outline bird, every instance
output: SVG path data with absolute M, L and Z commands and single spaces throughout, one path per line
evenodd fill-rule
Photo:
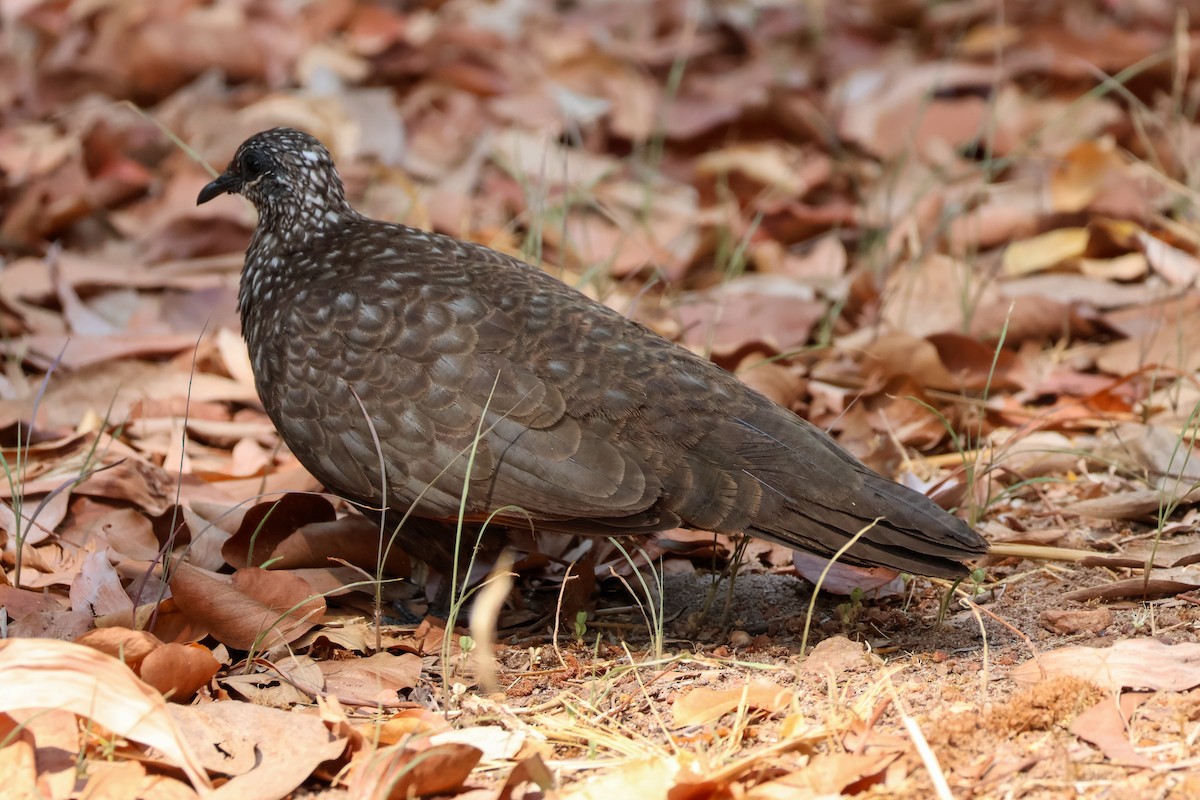
M 964 578 L 968 562 L 987 553 L 987 543 L 973 528 L 926 497 L 869 469 L 822 430 L 754 390 L 723 368 L 590 298 L 538 267 L 480 244 L 364 216 L 351 207 L 329 150 L 308 132 L 278 127 L 252 135 L 242 143 L 224 171 L 199 191 L 198 206 L 225 194 L 241 194 L 258 212 L 240 280 L 237 307 L 262 407 L 295 457 L 326 489 L 363 509 L 405 516 L 409 534 L 400 538 L 420 559 L 445 561 L 456 524 L 506 526 L 598 536 L 649 534 L 681 527 L 756 537 L 847 564 L 946 578 Z

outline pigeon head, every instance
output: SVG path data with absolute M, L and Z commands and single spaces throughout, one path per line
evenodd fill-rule
M 224 172 L 200 191 L 197 200 L 198 206 L 226 193 L 243 195 L 255 206 L 260 216 L 260 227 L 274 228 L 282 234 L 302 231 L 309 234 L 340 222 L 353 213 L 345 200 L 343 185 L 327 148 L 311 135 L 294 129 L 280 127 L 254 134 L 240 146 Z

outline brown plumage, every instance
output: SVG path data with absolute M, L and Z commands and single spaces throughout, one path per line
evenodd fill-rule
M 243 143 L 224 173 L 200 192 L 198 204 L 227 192 L 244 194 L 260 212 L 240 284 L 239 309 L 259 392 L 267 412 L 298 459 L 330 490 L 360 504 L 436 521 L 455 521 L 466 485 L 465 518 L 541 528 L 590 534 L 646 533 L 684 525 L 719 532 L 742 532 L 829 557 L 876 517 L 881 518 L 843 557 L 847 563 L 887 566 L 919 574 L 960 577 L 963 561 L 984 553 L 987 545 L 973 530 L 922 495 L 873 473 L 817 428 L 760 395 L 726 372 L 522 261 L 470 242 L 366 218 L 349 207 L 329 153 L 314 137 L 282 127 L 257 134 Z M 418 522 L 420 533 L 403 537 L 410 543 L 447 529 Z M 381 461 L 387 471 L 387 494 L 381 495 Z

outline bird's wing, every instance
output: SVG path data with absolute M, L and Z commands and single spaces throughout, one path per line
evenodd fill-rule
M 653 458 L 623 441 L 618 428 L 627 412 L 612 406 L 609 417 L 575 413 L 604 404 L 603 392 L 590 400 L 572 394 L 572 380 L 589 368 L 587 346 L 538 348 L 538 335 L 517 319 L 518 305 L 493 300 L 477 286 L 463 287 L 450 276 L 411 275 L 395 268 L 373 270 L 365 263 L 355 271 L 372 275 L 376 286 L 322 282 L 318 297 L 295 305 L 275 350 L 285 377 L 272 382 L 276 397 L 263 397 L 268 410 L 304 465 L 330 489 L 373 505 L 413 506 L 422 517 L 455 516 L 466 486 L 468 514 L 482 517 L 501 507 L 519 507 L 536 519 L 625 517 L 647 511 L 662 493 Z M 381 492 L 380 456 L 387 469 L 388 497 Z

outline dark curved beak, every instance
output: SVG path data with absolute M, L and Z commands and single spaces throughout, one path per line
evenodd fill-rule
M 241 178 L 227 171 L 202 188 L 197 198 L 197 205 L 203 204 L 223 194 L 239 192 L 241 188 Z

